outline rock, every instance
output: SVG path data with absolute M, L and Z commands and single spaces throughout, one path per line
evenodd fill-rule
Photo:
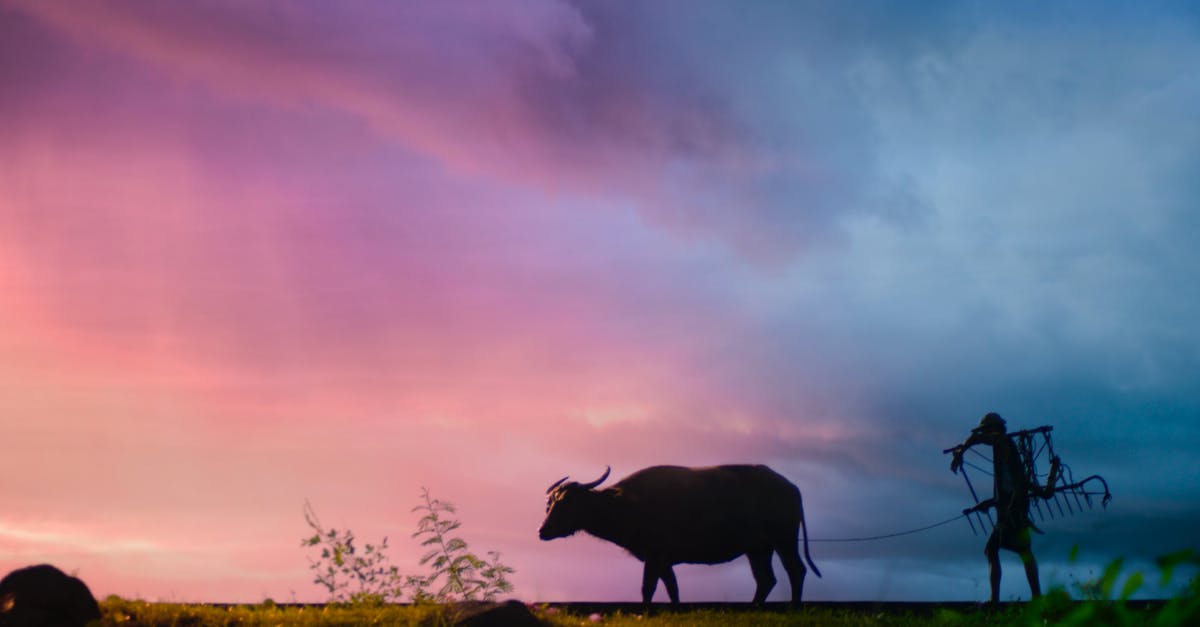
M 14 570 L 0 581 L 0 626 L 9 627 L 53 626 L 58 627 L 81 627 L 90 621 L 101 619 L 101 613 L 97 602 L 88 588 L 80 579 L 71 576 L 51 565 L 43 564 Z
M 464 627 L 542 627 L 546 625 L 536 617 L 523 602 L 515 600 L 510 600 L 502 603 L 490 602 L 464 602 L 455 604 L 452 609 L 454 625 Z

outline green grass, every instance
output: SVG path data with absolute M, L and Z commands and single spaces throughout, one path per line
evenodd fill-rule
M 451 615 L 448 607 L 437 605 L 390 605 L 371 607 L 350 605 L 318 607 L 277 606 L 270 603 L 258 605 L 218 606 L 133 601 L 110 597 L 101 603 L 103 625 L 206 626 L 266 626 L 289 625 L 301 626 L 404 625 L 449 625 Z M 766 627 L 790 625 L 872 626 L 895 625 L 968 625 L 1022 624 L 1008 620 L 1008 612 L 982 612 L 962 615 L 951 613 L 936 616 L 888 615 L 872 612 L 810 608 L 784 612 L 765 611 L 695 610 L 680 612 L 658 610 L 649 616 L 620 612 L 602 615 L 579 614 L 536 605 L 533 612 L 549 624 L 561 627 L 600 625 L 645 627 L 753 625 Z
M 713 627 L 733 625 L 748 625 L 767 627 L 777 627 L 797 625 L 817 625 L 837 627 L 878 626 L 977 625 L 1006 624 L 993 622 L 990 618 L 979 617 L 975 620 L 957 615 L 948 622 L 939 617 L 919 616 L 906 613 L 888 614 L 872 611 L 843 610 L 822 608 L 805 608 L 786 612 L 729 610 L 694 610 L 680 613 L 660 612 L 647 617 L 634 614 L 619 614 L 604 616 L 596 623 L 592 623 L 589 617 L 569 614 L 550 617 L 552 625 L 565 627 L 596 624 L 623 627 Z
M 1054 593 L 1041 602 L 1008 605 L 997 609 L 983 607 L 966 611 L 943 609 L 930 613 L 882 612 L 876 609 L 833 609 L 826 607 L 814 607 L 788 611 L 696 610 L 678 613 L 664 611 L 648 616 L 620 613 L 602 616 L 594 623 L 588 616 L 568 613 L 550 614 L 539 612 L 539 616 L 556 626 L 606 625 L 620 627 L 716 627 L 734 625 L 777 627 L 796 625 L 816 625 L 838 627 L 883 626 L 910 627 L 949 626 L 1016 626 L 1152 625 L 1163 627 L 1178 627 L 1200 624 L 1200 612 L 1194 602 L 1189 611 L 1170 602 L 1163 605 L 1133 608 L 1120 601 L 1113 602 L 1103 601 L 1072 602 L 1063 594 Z
M 783 612 L 744 610 L 693 610 L 682 612 L 659 610 L 649 616 L 619 612 L 595 616 L 534 606 L 534 612 L 551 626 L 569 627 L 598 625 L 624 627 L 714 627 L 732 625 L 750 625 L 767 627 L 791 625 L 827 625 L 836 627 L 881 626 L 915 627 L 961 625 L 969 626 L 1082 625 L 1156 625 L 1164 627 L 1196 624 L 1200 616 L 1194 600 L 1190 610 L 1173 601 L 1149 608 L 1135 609 L 1122 602 L 1099 601 L 1071 602 L 1063 595 L 1049 594 L 1043 602 L 1010 605 L 996 610 L 984 608 L 969 611 L 937 610 L 931 614 L 885 613 L 875 610 L 856 610 L 815 607 Z M 316 607 L 277 606 L 271 603 L 230 607 L 133 601 L 111 597 L 101 603 L 103 614 L 102 625 L 204 626 L 264 626 L 449 625 L 451 613 L 447 606 L 435 605 L 336 606 Z
M 1120 575 L 1122 560 L 1111 562 L 1100 578 L 1076 586 L 1089 599 L 1076 602 L 1060 587 L 1031 602 L 1007 604 L 999 608 L 982 607 L 967 609 L 940 608 L 931 612 L 885 611 L 864 604 L 856 609 L 825 606 L 808 606 L 792 611 L 694 609 L 676 612 L 660 608 L 648 616 L 635 613 L 582 614 L 543 605 L 532 608 L 549 625 L 564 627 L 599 625 L 623 627 L 712 627 L 732 625 L 778 626 L 797 625 L 926 627 L 931 626 L 1054 626 L 1069 627 L 1093 625 L 1175 627 L 1200 624 L 1200 578 L 1193 576 L 1175 598 L 1158 603 L 1137 603 L 1128 601 L 1143 585 L 1145 578 L 1139 571 L 1123 579 Z M 432 604 L 398 605 L 377 605 L 279 606 L 269 601 L 256 605 L 221 606 L 146 602 L 110 597 L 101 602 L 102 626 L 152 625 L 166 627 L 221 626 L 285 626 L 449 625 L 454 616 L 451 606 Z M 1200 553 L 1186 549 L 1159 559 L 1161 585 L 1166 586 L 1180 567 L 1194 569 L 1200 565 Z M 1117 582 L 1125 581 L 1118 591 Z
M 212 626 L 249 627 L 286 625 L 291 626 L 426 625 L 447 624 L 446 607 L 435 605 L 402 606 L 398 605 L 367 606 L 363 605 L 331 605 L 320 607 L 278 606 L 271 602 L 255 605 L 218 606 L 197 604 L 157 603 L 135 600 L 127 600 L 111 596 L 100 603 L 102 613 L 101 626 L 129 626 L 140 625 L 168 627 Z

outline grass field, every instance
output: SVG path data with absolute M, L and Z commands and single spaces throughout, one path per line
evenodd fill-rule
M 753 625 L 771 626 L 798 625 L 867 626 L 986 625 L 1143 625 L 1176 626 L 1200 624 L 1200 603 L 1194 598 L 1181 598 L 1157 602 L 1071 601 L 1064 595 L 1051 593 L 1038 602 L 1004 604 L 997 608 L 960 603 L 937 604 L 887 603 L 813 603 L 795 611 L 774 605 L 762 610 L 738 605 L 687 605 L 676 611 L 662 607 L 645 616 L 635 604 L 562 604 L 530 606 L 535 615 L 551 626 L 615 625 L 639 627 Z M 452 625 L 455 615 L 453 606 L 431 604 L 366 606 L 360 605 L 278 605 L 269 602 L 256 605 L 208 605 L 153 603 L 110 597 L 101 603 L 104 625 L 205 626 L 273 626 L 282 625 L 341 626 L 364 625 Z
M 1193 574 L 1175 598 L 1153 601 L 1128 600 L 1143 586 L 1144 576 L 1136 572 L 1125 578 L 1119 590 L 1122 559 L 1111 562 L 1099 579 L 1076 586 L 1089 600 L 1073 600 L 1064 588 L 1056 588 L 1029 603 L 1003 603 L 997 607 L 961 602 L 934 603 L 806 602 L 801 609 L 790 609 L 786 604 L 769 604 L 762 609 L 745 604 L 683 604 L 677 608 L 657 604 L 648 615 L 635 603 L 578 603 L 538 604 L 527 606 L 543 623 L 557 627 L 603 625 L 634 627 L 714 627 L 732 625 L 776 626 L 799 625 L 924 627 L 932 625 L 1001 626 L 1089 626 L 1093 625 L 1175 627 L 1200 625 L 1200 578 Z M 184 627 L 214 626 L 241 627 L 274 626 L 453 625 L 463 606 L 451 604 L 331 604 L 319 605 L 279 604 L 269 601 L 253 605 L 151 603 L 112 596 L 101 602 L 102 625 Z M 1200 553 L 1189 549 L 1159 558 L 1160 575 L 1163 586 L 1172 580 L 1178 568 L 1200 566 Z

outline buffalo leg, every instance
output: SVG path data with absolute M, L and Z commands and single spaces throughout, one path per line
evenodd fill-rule
M 644 605 L 649 609 L 655 590 L 656 590 L 659 577 L 659 570 L 657 564 L 651 561 L 646 561 L 644 565 L 643 579 L 641 591 Z
M 801 603 L 804 580 L 806 576 L 807 570 L 799 554 L 797 540 L 793 537 L 790 541 L 786 541 L 776 548 L 783 566 L 788 575 L 792 593 L 792 605 L 797 606 Z
M 677 581 L 672 566 L 668 565 L 661 569 L 660 575 L 672 604 L 677 606 L 680 602 Z
M 774 574 L 771 562 L 772 553 L 770 549 L 746 553 L 757 585 L 753 601 L 754 604 L 763 604 L 777 581 Z

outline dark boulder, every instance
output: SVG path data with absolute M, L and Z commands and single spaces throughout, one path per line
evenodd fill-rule
M 523 602 L 515 600 L 510 600 L 502 603 L 490 602 L 465 602 L 454 604 L 452 608 L 453 624 L 460 627 L 542 627 L 546 625 L 536 617 Z
M 0 626 L 11 627 L 51 626 L 56 627 L 73 627 L 86 625 L 89 621 L 101 619 L 101 613 L 97 602 L 88 588 L 81 580 L 65 573 L 52 565 L 44 564 L 14 570 L 0 581 Z

